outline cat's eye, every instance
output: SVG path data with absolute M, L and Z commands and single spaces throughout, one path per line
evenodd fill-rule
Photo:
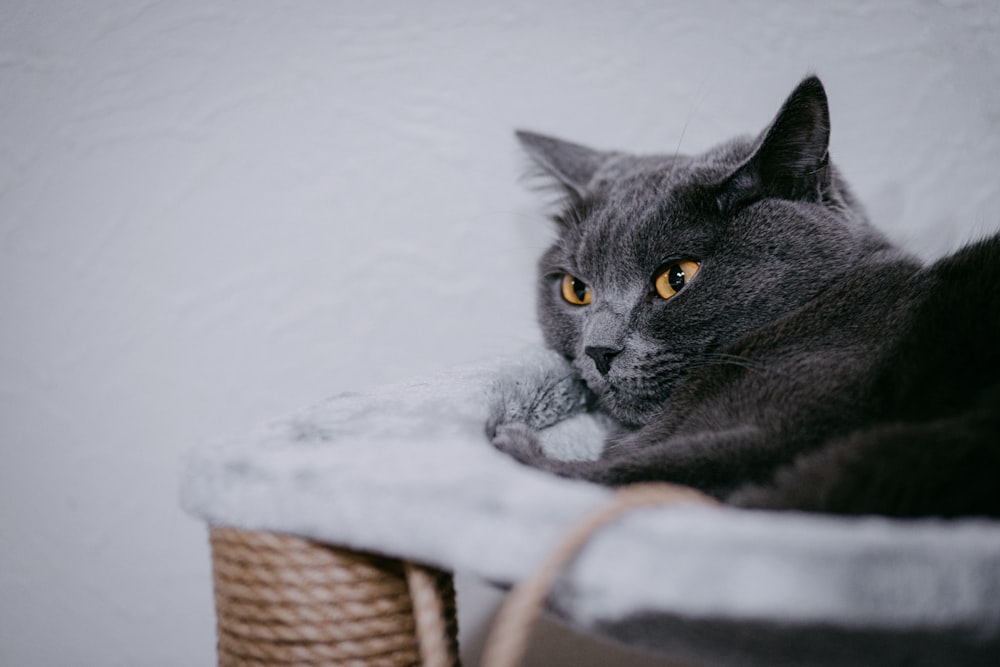
M 573 305 L 582 306 L 588 305 L 591 301 L 591 291 L 589 287 L 580 280 L 567 273 L 563 275 L 561 283 L 561 294 L 565 301 Z
M 700 267 L 699 263 L 693 260 L 685 259 L 672 262 L 663 267 L 654 277 L 654 287 L 657 294 L 664 299 L 669 299 L 682 289 L 694 276 L 698 271 Z

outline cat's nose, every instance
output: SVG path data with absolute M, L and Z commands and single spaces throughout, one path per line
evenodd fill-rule
M 617 349 L 600 346 L 586 346 L 584 352 L 592 358 L 598 371 L 603 375 L 606 375 L 610 369 L 612 359 L 622 351 L 622 348 Z

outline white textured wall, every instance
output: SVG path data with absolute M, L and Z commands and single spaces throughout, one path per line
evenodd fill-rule
M 875 216 L 895 237 L 928 256 L 1000 226 L 1000 16 L 995 2 L 706 2 L 702 0 L 596 3 L 542 2 L 173 2 L 8 0 L 0 5 L 0 665 L 208 665 L 213 659 L 213 626 L 205 533 L 176 507 L 177 455 L 204 437 L 234 430 L 329 395 L 535 342 L 531 266 L 550 234 L 532 196 L 516 184 L 523 167 L 510 133 L 518 125 L 601 145 L 642 151 L 697 150 L 731 134 L 761 129 L 802 74 L 821 73 L 833 102 L 833 153 Z M 463 638 L 473 647 L 494 597 L 465 581 Z M 570 639 L 548 639 L 577 652 L 566 664 L 593 665 L 618 661 Z M 555 664 L 537 652 L 533 664 Z

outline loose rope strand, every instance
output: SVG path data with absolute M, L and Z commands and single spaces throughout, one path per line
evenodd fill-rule
M 546 596 L 565 565 L 571 560 L 599 529 L 628 511 L 642 507 L 687 504 L 717 504 L 717 501 L 691 488 L 661 483 L 649 483 L 625 487 L 616 492 L 611 502 L 587 517 L 570 530 L 533 575 L 516 585 L 504 602 L 488 638 L 481 663 L 482 667 L 516 667 L 523 659 L 532 628 L 542 610 Z
M 451 575 L 407 562 L 405 566 L 406 575 L 410 590 L 413 606 L 417 637 L 423 667 L 459 667 L 455 602 L 455 595 Z

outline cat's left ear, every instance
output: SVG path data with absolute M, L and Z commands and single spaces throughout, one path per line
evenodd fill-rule
M 567 141 L 527 131 L 517 130 L 516 136 L 532 161 L 542 172 L 547 177 L 551 179 L 571 196 L 580 199 L 584 198 L 594 175 L 610 154 Z
M 830 169 L 828 152 L 830 132 L 829 108 L 825 89 L 817 76 L 811 76 L 802 81 L 790 95 L 770 125 L 762 134 L 752 155 L 723 182 L 718 199 L 720 207 L 725 210 L 766 198 L 774 198 L 819 202 L 830 181 Z

